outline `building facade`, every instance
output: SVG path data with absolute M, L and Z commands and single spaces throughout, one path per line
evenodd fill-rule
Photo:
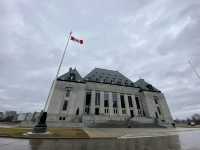
M 52 91 L 52 95 L 48 103 L 47 112 L 47 123 L 49 126 L 72 127 L 107 127 L 105 126 L 111 127 L 116 125 L 125 127 L 130 125 L 134 127 L 139 124 L 143 125 L 148 124 L 164 126 L 170 126 L 173 122 L 173 120 L 163 93 L 159 90 L 154 87 L 143 79 L 133 82 L 129 79 L 117 71 L 95 68 L 88 74 L 84 77 L 81 77 L 77 70 L 70 68 L 68 72 L 57 79 L 54 91 Z

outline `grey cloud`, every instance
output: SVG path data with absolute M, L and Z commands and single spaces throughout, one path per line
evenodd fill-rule
M 0 2 L 0 16 L 2 21 L 0 23 L 0 66 L 1 70 L 0 75 L 0 110 L 13 109 L 23 111 L 31 111 L 40 110 L 44 104 L 49 88 L 57 70 L 57 66 L 67 39 L 68 32 L 72 29 L 75 36 L 83 38 L 85 43 L 82 47 L 70 42 L 69 47 L 61 72 L 62 73 L 66 72 L 70 66 L 77 68 L 83 76 L 95 67 L 101 67 L 111 69 L 118 70 L 134 81 L 140 76 L 164 92 L 174 117 L 186 117 L 199 110 L 199 104 L 200 88 L 198 80 L 187 63 L 188 59 L 191 58 L 195 67 L 200 72 L 199 52 L 200 34 L 199 35 L 200 15 L 199 11 L 200 5 L 199 0 L 180 0 L 176 1 L 170 0 L 155 0 L 151 1 L 147 0 L 125 1 L 120 0 L 102 1 L 75 1 L 71 2 L 61 1 L 56 2 L 52 1 L 28 1 L 24 0 L 8 1 L 4 0 Z

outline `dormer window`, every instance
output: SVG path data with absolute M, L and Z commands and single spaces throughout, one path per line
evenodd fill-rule
M 117 84 L 121 85 L 122 83 L 121 79 L 118 79 Z
M 150 84 L 149 83 L 146 87 L 151 90 L 154 90 L 152 85 Z
M 70 73 L 70 80 L 75 80 L 75 74 L 74 73 Z
M 70 96 L 71 91 L 71 87 L 66 87 L 65 90 L 66 88 L 66 92 L 65 96 L 68 97 Z

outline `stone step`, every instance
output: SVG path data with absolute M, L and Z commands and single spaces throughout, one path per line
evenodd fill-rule
M 134 117 L 129 120 L 130 121 L 139 123 L 150 124 L 154 123 L 154 119 L 145 117 Z
M 111 121 L 111 120 L 106 122 L 100 123 L 95 123 L 88 125 L 88 127 L 95 128 L 127 128 L 128 126 L 128 122 L 126 121 L 113 121 L 115 120 Z
M 141 117 L 136 117 L 129 119 L 128 126 L 128 127 L 135 128 L 146 128 L 144 127 L 151 128 L 161 128 L 165 126 L 162 126 L 156 123 L 154 119 L 153 118 Z

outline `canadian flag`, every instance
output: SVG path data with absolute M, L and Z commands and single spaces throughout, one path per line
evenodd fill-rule
M 79 44 L 83 44 L 83 40 L 75 38 L 74 36 L 71 36 L 70 40 L 71 38 L 71 40 L 79 43 Z

